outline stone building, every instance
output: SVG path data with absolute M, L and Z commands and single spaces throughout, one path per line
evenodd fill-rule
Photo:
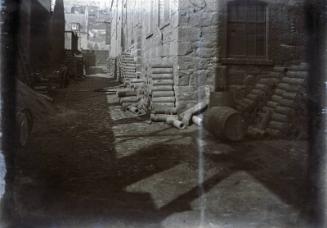
M 214 92 L 229 91 L 234 101 L 233 106 L 241 112 L 253 116 L 251 124 L 260 121 L 259 116 L 270 110 L 272 117 L 268 127 L 270 131 L 276 133 L 282 131 L 289 121 L 289 111 L 295 112 L 297 99 L 305 81 L 307 66 L 305 62 L 304 0 L 220 0 L 125 0 L 121 1 L 113 0 L 111 8 L 112 13 L 110 52 L 112 70 L 119 76 L 124 69 L 124 58 L 128 58 L 125 62 L 134 61 L 136 78 L 143 80 L 143 90 L 147 91 L 151 77 L 151 69 L 161 66 L 171 66 L 173 73 L 174 100 L 176 108 L 180 111 L 210 97 Z M 275 112 L 277 108 L 283 108 L 282 112 Z
M 91 3 L 85 2 L 75 2 L 77 3 L 65 5 L 65 13 L 66 31 L 73 31 L 78 35 L 79 39 L 79 50 L 108 50 L 108 46 L 106 42 L 107 28 L 107 23 L 109 20 L 109 14 L 107 9 L 102 7 L 102 8 L 97 5 Z

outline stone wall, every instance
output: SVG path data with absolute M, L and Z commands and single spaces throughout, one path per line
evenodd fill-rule
M 238 59 L 229 58 L 226 50 L 228 45 L 227 35 L 227 7 L 228 3 L 234 0 L 223 0 L 219 2 L 219 29 L 220 27 L 218 41 L 220 47 L 219 54 L 219 67 L 222 66 L 226 68 L 226 75 L 217 75 L 220 76 L 226 77 L 228 88 L 234 92 L 236 98 L 242 96 L 242 89 L 246 87 L 245 80 L 248 76 L 252 76 L 258 81 L 262 77 L 273 71 L 273 66 L 288 66 L 294 64 L 299 64 L 305 61 L 305 38 L 304 21 L 305 18 L 303 5 L 305 0 L 294 0 L 290 1 L 274 0 L 260 0 L 267 4 L 267 54 L 265 58 L 257 59 L 253 60 L 249 59 Z
M 218 5 L 216 0 L 169 0 L 170 11 L 168 20 L 159 20 L 160 15 L 159 0 L 149 1 L 126 0 L 122 4 L 121 17 L 113 11 L 112 35 L 115 36 L 117 24 L 123 25 L 123 46 L 121 50 L 117 47 L 117 43 L 121 37 L 117 39 L 112 38 L 110 55 L 113 57 L 124 51 L 130 51 L 135 57 L 139 71 L 143 77 L 148 78 L 151 65 L 160 63 L 173 65 L 174 73 L 175 89 L 177 101 L 177 106 L 183 109 L 187 105 L 197 104 L 198 94 L 200 99 L 204 97 L 206 85 L 213 85 L 217 62 L 217 23 L 218 25 L 217 9 Z M 119 21 L 118 18 L 121 18 L 126 21 Z M 194 93 L 194 91 L 199 91 L 199 93 Z
M 147 80 L 149 76 L 149 69 L 153 64 L 162 63 L 172 64 L 174 69 L 175 92 L 177 100 L 177 107 L 182 110 L 204 99 L 208 99 L 209 93 L 217 87 L 234 90 L 237 97 L 240 88 L 244 87 L 244 79 L 249 75 L 254 75 L 255 80 L 271 71 L 274 65 L 286 65 L 297 64 L 304 61 L 304 15 L 302 9 L 304 0 L 292 0 L 288 1 L 278 0 L 261 0 L 267 3 L 267 56 L 263 59 L 257 59 L 251 62 L 246 59 L 227 59 L 226 52 L 227 41 L 226 37 L 227 27 L 227 4 L 233 0 L 169 0 L 170 9 L 169 20 L 160 20 L 160 8 L 158 3 L 166 0 L 129 0 L 119 1 L 115 0 L 113 4 L 112 17 L 112 35 L 110 57 L 118 57 L 124 51 L 130 52 L 135 58 L 138 73 Z
M 181 109 L 184 107 L 191 106 L 207 97 L 208 99 L 208 89 L 213 90 L 217 66 L 218 54 L 218 1 L 214 0 L 199 0 L 195 1 L 191 0 L 180 0 L 180 7 L 178 13 L 179 18 L 178 43 L 178 62 L 179 68 L 178 77 L 177 100 L 177 104 Z

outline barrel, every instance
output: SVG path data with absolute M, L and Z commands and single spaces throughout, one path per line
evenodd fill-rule
M 205 117 L 204 125 L 207 130 L 212 133 L 215 137 L 225 139 L 232 141 L 241 141 L 244 137 L 244 133 L 245 135 L 243 120 L 241 114 L 234 109 L 226 106 L 218 106 L 216 107 L 211 107 Z

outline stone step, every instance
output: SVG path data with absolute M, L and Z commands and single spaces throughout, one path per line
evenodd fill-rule
M 271 118 L 273 121 L 277 121 L 285 123 L 289 122 L 288 121 L 288 116 L 286 115 L 274 112 L 271 117 Z
M 152 92 L 152 97 L 173 97 L 175 96 L 174 91 L 156 91 Z
M 136 72 L 128 71 L 123 71 L 122 73 L 126 75 L 135 75 L 136 77 Z
M 278 95 L 273 95 L 271 98 L 272 101 L 275 102 L 280 103 L 283 98 L 284 97 L 282 97 Z
M 293 100 L 297 97 L 298 93 L 294 92 L 286 92 L 286 91 L 282 93 L 282 97 Z
M 174 107 L 168 107 L 164 105 L 161 105 L 160 103 L 157 105 L 153 105 L 151 111 L 152 113 L 157 114 L 175 114 L 177 113 L 177 109 Z
M 258 80 L 260 81 L 258 82 L 265 84 L 269 84 L 269 85 L 273 84 L 277 84 L 279 81 L 279 79 L 275 78 L 262 78 Z
M 121 67 L 130 66 L 136 67 L 136 64 L 133 62 L 122 62 L 120 65 Z
M 171 85 L 166 85 L 160 86 L 162 85 L 156 85 L 158 86 L 153 86 L 152 89 L 152 91 L 174 91 L 173 86 Z
M 303 79 L 308 78 L 308 72 L 304 71 L 288 71 L 286 75 L 287 77 L 294 78 L 299 78 Z
M 175 104 L 175 102 L 154 102 L 150 105 L 152 106 L 151 108 L 152 110 L 152 107 L 160 106 L 169 108 L 173 108 L 176 107 Z
M 274 102 L 278 103 L 279 105 L 288 106 L 292 106 L 294 105 L 294 101 L 293 99 L 289 99 L 278 95 L 273 95 L 271 99 Z
M 123 70 L 128 71 L 128 70 L 132 71 L 136 71 L 136 67 L 130 66 L 126 66 L 122 68 Z
M 167 102 L 175 102 L 176 100 L 174 96 L 170 96 L 172 97 L 153 97 L 151 100 L 151 101 L 156 103 L 157 101 L 157 103 L 164 102 L 164 103 Z
M 300 88 L 300 86 L 298 85 L 291 84 L 293 85 L 286 83 L 280 83 L 278 84 L 276 89 L 279 89 L 290 92 L 298 92 Z
M 34 86 L 33 89 L 37 91 L 41 91 L 48 90 L 48 86 L 46 85 L 36 85 L 38 86 Z
M 290 70 L 297 71 L 308 71 L 309 69 L 309 65 L 306 63 L 302 63 L 299 65 L 293 65 L 287 68 Z
M 144 80 L 142 79 L 133 79 L 132 78 L 131 83 L 144 83 Z
M 173 79 L 173 74 L 155 74 L 153 75 L 152 76 L 153 81 L 154 80 L 161 79 Z
M 295 104 L 294 100 L 291 100 L 289 99 L 284 98 L 279 102 L 280 106 L 291 108 L 294 108 Z
M 261 83 L 257 83 L 255 86 L 256 89 L 260 89 L 266 91 L 264 90 L 268 89 L 268 85 Z
M 250 93 L 250 94 L 254 94 L 260 96 L 264 96 L 265 95 L 265 91 L 258 89 L 253 89 Z
M 268 101 L 267 103 L 267 107 L 274 109 L 278 106 L 278 103 L 273 101 Z
M 135 62 L 134 57 L 126 57 L 122 59 L 122 62 Z
M 136 75 L 134 74 L 130 74 L 126 75 L 123 75 L 123 79 L 124 78 L 137 79 Z
M 286 115 L 290 115 L 294 110 L 291 108 L 289 107 L 279 106 L 274 110 L 277 114 L 278 113 Z
M 172 68 L 172 65 L 170 64 L 156 64 L 152 65 L 152 68 Z
M 267 134 L 274 137 L 277 137 L 281 135 L 281 131 L 279 130 L 268 127 L 266 130 Z
M 136 71 L 123 71 L 124 74 L 135 74 L 136 76 Z
M 299 85 L 303 85 L 304 83 L 304 79 L 295 78 L 283 77 L 281 80 L 282 83 L 294 84 Z
M 151 74 L 171 74 L 173 73 L 173 69 L 171 68 L 153 68 L 151 72 L 153 73 Z
M 152 86 L 167 85 L 174 85 L 174 81 L 172 80 L 168 80 L 170 79 L 164 80 L 165 79 L 161 80 L 153 80 L 152 84 L 154 85 Z
M 284 123 L 277 121 L 270 121 L 269 126 L 269 128 L 282 131 L 283 130 L 286 128 L 287 124 L 285 123 Z

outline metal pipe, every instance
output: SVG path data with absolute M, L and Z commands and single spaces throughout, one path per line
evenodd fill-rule
M 167 123 L 179 129 L 183 129 L 185 128 L 185 124 L 181 121 L 180 121 L 175 117 L 167 117 L 166 122 Z
M 208 106 L 208 102 L 204 102 L 206 101 L 202 102 L 201 102 L 191 108 L 187 110 L 181 114 L 182 118 L 182 122 L 186 125 L 184 126 L 189 126 L 190 123 L 193 115 L 197 114 L 204 111 Z
M 192 118 L 192 122 L 198 126 L 201 126 L 203 123 L 203 118 L 198 116 L 195 116 L 195 114 Z

